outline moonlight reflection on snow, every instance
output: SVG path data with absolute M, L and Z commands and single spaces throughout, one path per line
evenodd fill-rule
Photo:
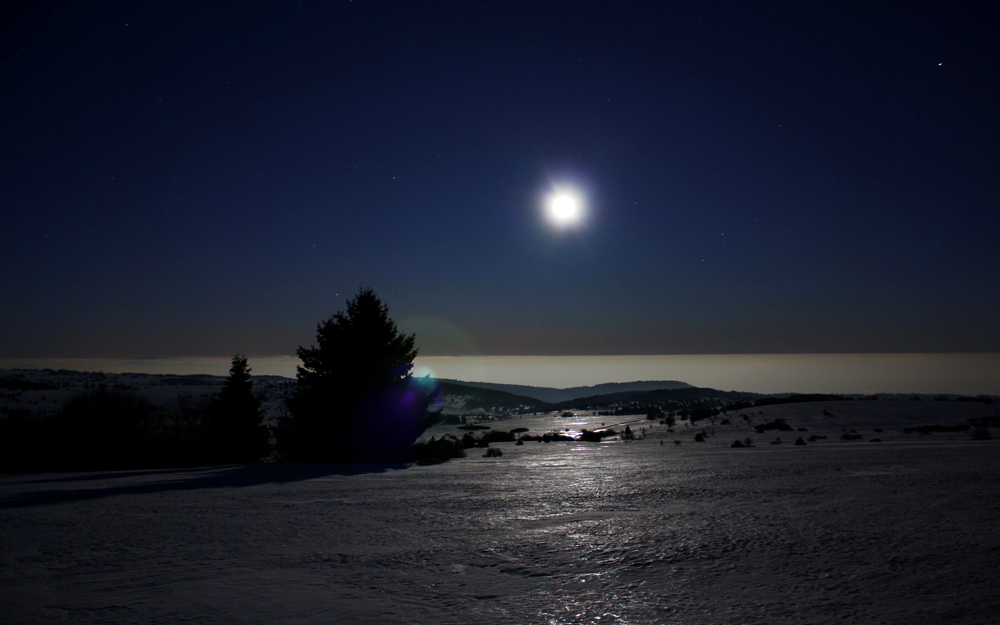
M 831 441 L 804 446 L 768 445 L 763 435 L 753 449 L 732 449 L 720 436 L 694 444 L 691 429 L 656 427 L 633 441 L 500 443 L 502 458 L 484 458 L 478 452 L 443 464 L 399 466 L 274 465 L 100 474 L 49 474 L 0 477 L 2 623 L 234 621 L 257 623 L 843 623 L 983 622 L 1000 607 L 995 566 L 1000 540 L 994 526 L 1000 507 L 995 495 L 1000 460 L 995 441 L 978 442 L 942 435 L 904 435 L 894 422 L 881 433 L 885 443 Z M 817 432 L 825 419 L 838 421 L 829 428 L 860 425 L 865 402 L 842 402 L 832 416 L 800 421 Z M 604 417 L 530 418 L 500 422 L 506 427 L 575 427 Z M 803 405 L 772 409 L 791 421 Z M 930 410 L 928 402 L 883 403 Z

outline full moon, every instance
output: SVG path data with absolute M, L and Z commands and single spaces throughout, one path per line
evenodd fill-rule
M 578 222 L 581 216 L 580 203 L 579 199 L 568 193 L 560 192 L 552 195 L 548 201 L 548 215 L 552 222 L 557 225 L 568 225 Z

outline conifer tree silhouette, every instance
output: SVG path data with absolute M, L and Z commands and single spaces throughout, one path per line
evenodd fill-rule
M 246 356 L 239 354 L 233 356 L 229 375 L 221 391 L 213 397 L 209 411 L 209 456 L 212 461 L 225 464 L 256 462 L 269 453 L 269 432 L 262 422 L 261 398 L 254 393 L 250 367 Z
M 411 378 L 413 361 L 417 354 L 414 335 L 403 334 L 389 317 L 387 307 L 370 288 L 362 288 L 347 303 L 347 308 L 318 324 L 316 346 L 298 348 L 298 354 L 303 364 L 297 368 L 297 389 L 288 402 L 289 416 L 281 420 L 277 434 L 280 452 L 289 460 L 351 462 L 394 462 L 407 460 L 424 424 L 429 398 L 414 387 Z

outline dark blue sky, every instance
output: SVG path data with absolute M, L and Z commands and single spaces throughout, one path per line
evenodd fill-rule
M 127 357 L 288 353 L 313 341 L 316 322 L 338 311 L 361 284 L 376 289 L 405 330 L 416 331 L 421 354 L 571 354 L 1000 351 L 1000 23 L 985 3 L 869 2 L 350 2 L 26 2 L 3 13 L 0 35 L 0 262 L 0 357 Z M 587 218 L 578 228 L 560 232 L 542 219 L 542 198 L 554 186 L 572 186 L 586 198 Z

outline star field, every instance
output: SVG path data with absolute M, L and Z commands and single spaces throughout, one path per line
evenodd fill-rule
M 997 19 L 985 7 L 914 2 L 753 3 L 476 3 L 310 2 L 296 3 L 26 3 L 3 14 L 0 176 L 2 291 L 0 357 L 132 357 L 291 353 L 362 284 L 376 289 L 405 330 L 417 331 L 421 354 L 604 354 L 1000 351 L 1000 216 Z M 571 227 L 554 227 L 544 212 L 552 188 L 572 188 L 583 201 L 582 219 Z

